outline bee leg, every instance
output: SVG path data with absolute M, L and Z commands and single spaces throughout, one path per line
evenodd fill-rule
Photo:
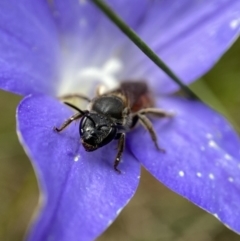
M 148 131 L 149 132 L 153 142 L 154 142 L 155 145 L 158 150 L 164 153 L 165 151 L 165 150 L 159 147 L 157 139 L 157 136 L 154 130 L 153 126 L 151 122 L 145 115 L 137 113 L 137 115 L 141 123 Z
M 137 113 L 143 115 L 149 114 L 154 115 L 161 118 L 162 117 L 173 117 L 174 115 L 174 113 L 172 112 L 168 112 L 162 109 L 154 108 L 146 108 L 141 110 Z
M 70 95 L 65 95 L 60 97 L 60 99 L 64 99 L 77 98 L 85 100 L 89 102 L 92 102 L 90 101 L 92 100 L 87 97 L 83 95 L 79 94 L 68 94 Z
M 53 129 L 58 132 L 60 132 L 64 129 L 75 120 L 76 120 L 82 117 L 82 113 L 77 113 L 75 114 L 64 122 L 59 128 L 55 127 Z
M 122 154 L 124 149 L 125 141 L 125 133 L 122 133 L 119 139 L 118 146 L 118 151 L 115 159 L 114 166 L 115 171 L 116 171 L 120 174 L 121 172 L 117 167 L 119 164 L 121 160 Z

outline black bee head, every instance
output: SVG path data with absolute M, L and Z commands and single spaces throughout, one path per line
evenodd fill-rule
M 112 120 L 105 116 L 97 113 L 91 113 L 91 112 L 87 114 L 81 119 L 79 130 L 82 144 L 86 151 L 90 152 L 95 150 L 107 144 L 114 139 L 117 133 L 117 129 L 112 121 Z

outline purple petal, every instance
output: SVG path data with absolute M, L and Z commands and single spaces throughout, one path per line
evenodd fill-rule
M 126 6 L 126 1 L 107 1 L 113 9 L 129 24 L 134 28 L 137 32 L 160 56 L 181 78 L 184 82 L 189 83 L 202 75 L 213 66 L 220 57 L 227 49 L 238 35 L 240 26 L 240 2 L 237 0 L 222 0 L 217 3 L 213 0 L 196 1 L 186 0 L 182 1 L 180 5 L 178 2 L 170 2 L 166 0 L 152 1 L 127 1 L 127 9 Z M 66 7 L 66 2 L 60 1 L 55 1 L 54 8 L 56 20 L 61 28 L 62 35 L 66 36 L 66 44 L 70 50 L 68 59 L 66 57 L 66 64 L 71 62 L 72 67 L 71 72 L 75 72 L 79 71 L 79 65 L 82 69 L 90 67 L 101 68 L 109 59 L 114 58 L 118 59 L 122 65 L 122 69 L 116 76 L 117 80 L 136 79 L 144 79 L 149 82 L 152 87 L 156 92 L 167 93 L 177 90 L 178 86 L 161 71 L 132 43 L 89 1 L 73 1 Z M 71 89 L 76 89 L 76 85 L 79 81 L 74 80 L 75 83 Z M 160 80 L 156 87 L 156 79 Z
M 73 0 L 67 1 L 57 0 L 50 4 L 50 9 L 52 10 L 53 16 L 63 40 L 64 48 L 67 48 L 67 52 L 65 49 L 65 58 L 68 53 L 71 58 L 80 60 L 78 68 L 85 66 L 87 61 L 88 67 L 97 66 L 101 65 L 106 59 L 112 55 L 119 55 L 119 47 L 122 51 L 122 46 L 126 39 L 124 35 L 91 1 L 81 0 Z M 136 26 L 146 12 L 146 9 L 149 4 L 146 0 L 141 1 L 135 0 L 130 1 L 126 0 L 121 1 L 115 0 L 107 1 L 113 9 L 117 11 L 130 26 Z M 138 6 L 137 11 L 136 11 L 136 5 Z
M 82 0 L 37 2 L 33 4 L 28 0 L 21 4 L 14 0 L 1 3 L 0 24 L 0 88 L 22 94 L 36 93 L 40 92 L 53 95 L 74 92 L 85 81 L 90 81 L 84 74 L 91 72 L 93 81 L 101 81 L 105 73 L 101 72 L 111 59 L 118 60 L 118 68 L 110 73 L 116 80 L 127 79 L 147 79 L 155 91 L 167 93 L 179 88 L 170 80 L 113 25 L 95 5 L 88 1 Z M 173 2 L 169 6 L 169 1 L 164 0 L 154 1 L 128 1 L 108 0 L 111 7 L 146 40 L 146 41 L 183 80 L 188 83 L 206 72 L 218 59 L 234 40 L 239 32 L 239 0 L 222 0 L 217 3 L 213 0 L 195 1 L 185 0 L 180 4 Z M 161 80 L 156 89 L 156 78 Z
M 146 168 L 150 172 L 161 182 L 171 189 L 212 214 L 225 224 L 238 233 L 240 232 L 240 171 L 240 142 L 235 133 L 227 122 L 218 114 L 203 104 L 198 102 L 179 99 L 170 98 L 158 100 L 158 106 L 169 111 L 175 111 L 176 115 L 172 119 L 154 120 L 154 126 L 159 138 L 159 145 L 166 150 L 165 154 L 159 153 L 155 148 L 147 132 L 142 128 L 138 128 L 136 133 L 131 134 L 129 144 L 133 153 L 137 158 Z M 138 140 L 141 135 L 141 141 Z
M 240 0 L 222 0 L 218 1 L 212 0 L 195 1 L 189 0 L 178 1 L 160 0 L 158 1 L 152 1 L 152 6 L 146 15 L 142 23 L 137 30 L 140 35 L 164 61 L 185 83 L 189 83 L 198 78 L 208 71 L 218 60 L 224 52 L 228 49 L 239 34 L 240 26 Z M 154 90 L 163 93 L 175 92 L 179 87 L 171 80 L 143 55 L 137 53 L 137 49 L 131 48 L 125 54 L 125 61 L 128 61 L 125 74 L 129 77 L 141 77 L 150 82 Z M 129 56 L 135 56 L 139 54 L 139 58 L 129 58 Z M 159 82 L 156 89 L 156 79 L 160 80 Z
M 57 78 L 57 68 L 59 56 L 59 46 L 57 30 L 49 13 L 47 2 L 39 1 L 33 2 L 29 0 L 22 2 L 16 0 L 0 1 L 0 83 L 0 87 L 6 90 L 21 94 L 26 94 L 40 92 L 51 94 L 55 93 L 56 89 L 55 86 Z
M 55 133 L 52 127 L 61 125 L 63 121 L 70 117 L 72 113 L 69 108 L 61 104 L 57 100 L 44 96 L 32 96 L 24 99 L 19 106 L 17 114 L 18 130 L 21 142 L 29 155 L 32 161 L 39 179 L 41 188 L 43 192 L 43 208 L 29 235 L 29 240 L 39 241 L 42 240 L 80 240 L 93 240 L 105 230 L 113 221 L 134 194 L 138 185 L 140 172 L 140 165 L 127 150 L 124 152 L 123 161 L 118 167 L 123 173 L 119 175 L 113 168 L 113 164 L 116 153 L 116 147 L 117 143 L 112 143 L 101 149 L 91 153 L 85 152 L 80 144 L 78 130 L 78 125 L 72 124 L 67 129 L 60 133 Z
M 107 19 L 104 15 L 94 4 L 89 1 L 83 0 L 72 0 L 66 1 L 56 0 L 49 5 L 52 10 L 58 26 L 63 35 L 71 35 L 75 36 L 80 34 L 86 30 L 90 33 L 94 32 L 99 26 L 98 25 L 103 23 Z M 123 18 L 131 27 L 136 28 L 141 20 L 145 16 L 147 9 L 151 4 L 147 0 L 143 0 L 140 2 L 137 0 L 130 0 L 132 1 L 124 0 L 107 0 L 107 4 Z M 91 26 L 87 28 L 87 26 Z M 110 31 L 109 34 L 110 37 Z
M 126 43 L 129 44 L 128 48 L 132 48 L 134 46 L 128 39 L 91 1 L 79 0 L 81 1 L 75 0 L 68 1 L 56 0 L 50 6 L 53 13 L 53 17 L 58 27 L 61 38 L 64 54 L 62 75 L 66 76 L 59 88 L 60 95 L 75 92 L 77 88 L 82 91 L 82 83 L 97 82 L 103 81 L 103 79 L 106 74 L 103 70 L 107 66 L 114 60 L 117 65 L 117 71 L 111 70 L 115 68 L 110 67 L 110 76 L 114 74 L 114 80 L 120 80 L 127 77 L 124 74 L 124 70 L 126 63 L 121 60 L 122 55 L 127 51 L 126 47 Z M 121 16 L 131 26 L 137 26 L 139 22 L 146 13 L 147 6 L 150 5 L 148 1 L 144 0 L 140 2 L 138 0 L 128 1 L 111 0 L 109 3 Z M 136 5 L 138 6 L 136 11 Z
M 141 23 L 148 13 L 149 8 L 151 8 L 152 4 L 152 2 L 148 0 L 140 0 L 142 1 L 136 0 L 130 0 L 132 1 L 126 0 L 120 0 L 122 1 L 116 0 L 106 0 L 107 4 L 131 27 L 135 29 L 137 29 L 140 23 Z

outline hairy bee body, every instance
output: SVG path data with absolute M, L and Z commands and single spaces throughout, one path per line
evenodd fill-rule
M 124 105 L 128 107 L 131 111 L 133 114 L 141 109 L 152 107 L 154 106 L 153 100 L 150 96 L 150 92 L 149 92 L 147 84 L 143 82 L 122 82 L 119 88 L 108 93 L 107 95 L 115 95 L 121 98 L 124 103 Z
M 161 117 L 170 116 L 168 113 L 159 109 L 153 108 L 153 100 L 150 95 L 147 85 L 143 82 L 122 82 L 118 88 L 103 94 L 97 93 L 96 97 L 89 101 L 88 110 L 83 111 L 68 103 L 65 103 L 79 112 L 70 118 L 59 128 L 55 128 L 56 131 L 60 132 L 73 121 L 82 118 L 79 127 L 79 131 L 82 144 L 86 151 L 93 151 L 101 147 L 106 145 L 114 139 L 118 139 L 118 150 L 114 164 L 114 169 L 119 172 L 120 172 L 117 167 L 121 159 L 124 148 L 126 133 L 132 129 L 139 121 L 149 132 L 154 143 L 158 150 L 161 150 L 157 143 L 157 137 L 150 121 L 146 115 L 150 114 Z M 76 96 L 83 99 L 88 100 L 87 97 L 76 95 L 71 95 L 71 97 Z

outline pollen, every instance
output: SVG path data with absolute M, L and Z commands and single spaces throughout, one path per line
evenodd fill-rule
M 212 181 L 213 180 L 215 179 L 215 176 L 211 173 L 210 172 L 209 177 Z
M 74 157 L 74 161 L 77 162 L 79 160 L 80 156 L 81 155 L 78 155 Z
M 208 144 L 209 146 L 213 148 L 217 148 L 218 147 L 216 143 L 217 142 L 215 142 L 212 140 L 210 140 Z
M 179 171 L 179 176 L 182 177 L 186 174 L 182 171 Z
M 202 173 L 198 172 L 195 174 L 199 177 L 202 177 Z

